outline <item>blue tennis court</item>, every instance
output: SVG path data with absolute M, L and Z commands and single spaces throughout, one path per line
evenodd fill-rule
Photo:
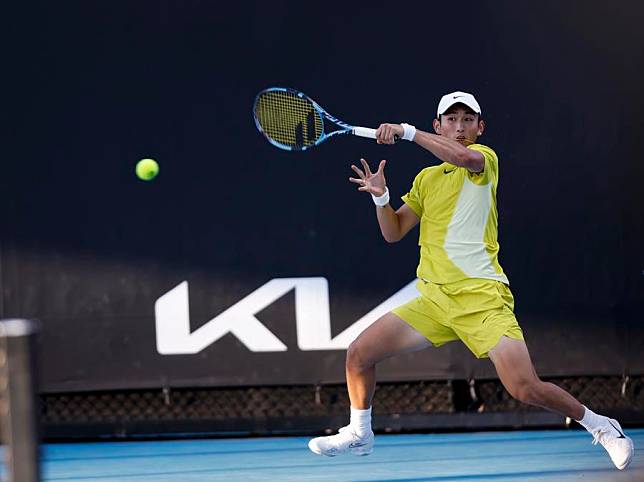
M 376 438 L 376 451 L 369 457 L 346 456 L 334 458 L 321 457 L 308 452 L 306 437 L 82 443 L 74 444 L 49 444 L 44 447 L 44 481 L 174 481 L 314 481 L 318 480 L 349 481 L 468 481 L 472 480 L 491 481 L 565 481 L 582 480 L 586 482 L 627 481 L 644 481 L 644 453 L 637 448 L 644 446 L 644 428 L 627 431 L 636 446 L 635 456 L 629 468 L 621 472 L 614 468 L 603 448 L 591 444 L 592 438 L 584 431 L 529 431 L 450 434 L 381 435 Z

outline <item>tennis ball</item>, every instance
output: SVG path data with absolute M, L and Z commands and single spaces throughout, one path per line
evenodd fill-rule
M 136 174 L 138 178 L 145 181 L 149 181 L 153 179 L 158 175 L 159 171 L 159 164 L 153 159 L 147 158 L 139 161 L 136 165 Z

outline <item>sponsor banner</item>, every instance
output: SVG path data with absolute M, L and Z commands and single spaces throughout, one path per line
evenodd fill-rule
M 365 282 L 348 283 L 340 277 L 304 276 L 238 280 L 192 269 L 190 279 L 181 279 L 182 267 L 171 268 L 156 262 L 126 262 L 73 255 L 5 250 L 5 275 L 17 280 L 13 290 L 6 290 L 5 309 L 24 312 L 42 321 L 43 331 L 40 341 L 43 391 L 49 392 L 160 387 L 343 383 L 345 352 L 352 340 L 381 315 L 416 295 L 415 281 L 397 276 L 379 286 Z M 618 374 L 644 372 L 641 344 L 642 329 L 628 310 L 619 313 L 618 323 L 613 312 L 517 313 L 538 371 L 542 376 Z M 494 370 L 489 360 L 476 360 L 460 341 L 387 360 L 378 366 L 378 378 L 382 381 L 494 377 Z M 394 270 L 395 266 L 384 261 L 383 267 Z

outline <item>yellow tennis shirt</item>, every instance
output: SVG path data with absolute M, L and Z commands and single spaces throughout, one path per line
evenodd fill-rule
M 420 262 L 417 269 L 417 276 L 437 284 L 448 284 L 470 278 L 479 278 L 496 280 L 509 284 L 498 261 L 498 219 L 496 197 L 499 170 L 497 154 L 490 148 L 480 144 L 473 144 L 467 147 L 482 153 L 485 159 L 485 167 L 481 173 L 472 173 L 465 168 L 445 163 L 423 169 L 415 178 L 411 190 L 401 198 L 420 218 L 419 244 L 420 248 Z

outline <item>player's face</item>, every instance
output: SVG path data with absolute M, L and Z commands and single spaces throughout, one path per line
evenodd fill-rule
M 442 115 L 440 121 L 435 119 L 433 125 L 437 134 L 457 141 L 466 146 L 476 142 L 478 137 L 482 134 L 485 126 L 483 121 L 479 120 L 479 116 L 468 109 L 463 107 L 456 106 Z

